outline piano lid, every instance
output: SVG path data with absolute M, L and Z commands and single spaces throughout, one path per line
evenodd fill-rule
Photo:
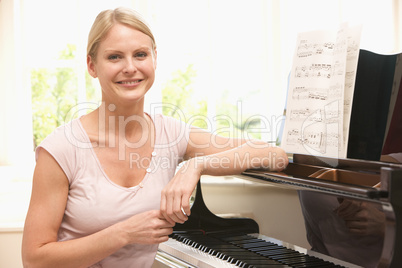
M 390 54 L 380 54 L 365 50 L 360 49 L 357 67 L 349 127 L 348 135 L 347 158 L 352 159 L 392 162 L 397 162 L 402 163 L 402 85 L 401 81 L 402 75 L 402 63 L 401 61 L 402 53 Z M 283 133 L 284 129 L 285 120 L 283 120 L 278 136 L 277 144 L 281 144 L 287 133 Z M 284 115 L 286 116 L 287 108 L 285 104 Z
M 351 115 L 347 156 L 348 158 L 368 160 L 380 161 L 382 155 L 385 155 L 402 153 L 402 91 L 401 75 L 402 71 L 401 54 L 383 55 L 364 50 L 360 50 Z
M 282 184 L 297 188 L 306 229 L 307 239 L 311 246 L 311 251 L 363 267 L 401 267 L 402 261 L 402 221 L 402 164 L 386 163 L 377 160 L 395 162 L 402 151 L 400 145 L 402 134 L 401 129 L 402 121 L 400 79 L 402 71 L 399 61 L 400 55 L 381 55 L 361 50 L 359 59 L 354 100 L 353 105 L 348 159 L 341 159 L 295 154 L 289 166 L 282 173 L 257 170 L 247 170 L 242 174 L 263 181 Z M 206 207 L 202 199 L 201 188 L 199 183 L 195 200 L 189 220 L 184 224 L 178 224 L 173 228 L 177 234 L 192 234 L 196 239 L 184 238 L 197 248 L 210 250 L 219 244 L 206 241 L 205 236 L 213 235 L 225 240 L 230 239 L 237 233 L 250 239 L 249 234 L 258 232 L 259 228 L 257 223 L 250 219 L 224 219 L 212 214 Z M 251 258 L 243 256 L 244 248 L 237 248 L 228 254 L 226 245 L 222 245 L 223 251 L 218 253 L 228 260 L 239 260 L 242 265 L 248 262 Z M 286 267 L 308 267 L 306 262 L 298 265 L 290 264 Z M 242 256 L 237 257 L 230 255 L 239 250 Z M 267 266 L 268 260 L 263 260 L 262 268 Z M 362 96 L 368 103 L 359 102 Z M 257 258 L 252 261 L 261 261 L 261 255 Z M 373 187 L 380 182 L 380 187 Z M 203 251 L 201 255 L 208 255 Z
M 402 186 L 402 125 L 402 64 L 401 60 L 402 54 L 383 55 L 360 49 L 349 129 L 347 159 L 317 157 L 319 156 L 294 154 L 291 163 L 283 174 L 265 175 L 259 177 L 285 184 L 296 185 L 299 190 L 299 198 L 304 218 L 308 240 L 313 250 L 365 267 L 401 267 L 402 259 L 398 254 L 402 247 L 401 223 L 402 217 L 402 198 L 398 193 Z M 259 171 L 253 171 L 255 176 Z

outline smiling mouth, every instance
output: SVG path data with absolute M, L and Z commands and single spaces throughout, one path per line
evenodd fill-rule
M 133 85 L 138 83 L 142 81 L 143 80 L 136 80 L 134 81 L 120 81 L 116 83 L 120 84 L 129 85 Z

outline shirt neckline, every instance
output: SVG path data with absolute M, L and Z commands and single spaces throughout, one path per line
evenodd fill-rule
M 88 145 L 89 149 L 90 149 L 91 153 L 97 164 L 99 169 L 103 175 L 106 180 L 114 186 L 120 189 L 127 191 L 131 191 L 136 192 L 140 189 L 144 187 L 145 184 L 149 177 L 150 172 L 147 171 L 143 178 L 142 179 L 137 185 L 128 187 L 125 187 L 121 185 L 116 183 L 112 180 L 109 177 L 103 168 L 97 155 L 96 154 L 92 145 Z M 156 144 L 158 144 L 158 140 L 159 136 L 157 133 L 157 129 L 154 116 L 151 115 L 145 112 L 143 113 L 146 114 L 150 118 L 155 130 L 155 135 L 154 146 L 153 150 L 151 154 L 151 159 L 149 168 L 151 168 L 156 152 Z M 81 132 L 85 139 L 88 144 L 92 144 L 91 143 L 90 139 L 81 122 L 81 117 L 77 118 L 76 120 L 80 129 Z

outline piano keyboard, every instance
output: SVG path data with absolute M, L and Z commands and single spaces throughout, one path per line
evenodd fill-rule
M 267 267 L 271 268 L 282 267 L 326 267 L 330 268 L 353 267 L 358 267 L 337 260 L 332 258 L 328 260 L 315 256 L 308 255 L 273 242 L 263 239 L 261 235 L 257 237 L 250 234 L 240 234 L 236 235 L 230 234 L 211 234 L 177 233 L 172 235 L 167 242 L 160 244 L 159 251 L 174 256 L 189 265 L 176 266 L 179 267 L 199 267 L 204 268 L 227 267 L 235 267 L 250 268 Z M 324 254 L 323 258 L 328 258 Z

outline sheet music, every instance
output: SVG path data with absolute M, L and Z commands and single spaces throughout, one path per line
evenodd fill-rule
M 361 25 L 348 28 L 348 35 L 346 67 L 345 85 L 344 108 L 343 131 L 343 151 L 341 156 L 346 157 L 347 153 L 349 130 L 349 124 L 351 116 L 351 112 L 353 100 L 353 94 L 355 86 L 355 81 L 358 62 L 359 53 L 360 49 L 360 40 L 362 29 Z
M 349 28 L 347 24 L 342 24 L 338 31 L 313 31 L 299 34 L 289 83 L 286 117 L 282 147 L 288 152 L 332 157 L 346 157 L 347 140 L 344 136 L 349 122 L 357 63 L 359 51 L 361 27 Z

